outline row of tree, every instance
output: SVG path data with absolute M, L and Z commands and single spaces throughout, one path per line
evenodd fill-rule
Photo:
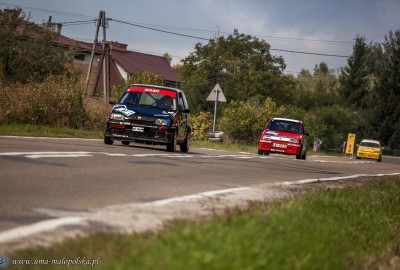
M 338 71 L 331 70 L 324 62 L 317 64 L 313 71 L 302 70 L 297 77 L 283 74 L 286 66 L 283 58 L 271 54 L 269 44 L 263 40 L 234 30 L 233 34 L 212 39 L 206 44 L 196 44 L 194 50 L 175 67 L 183 79 L 182 88 L 187 93 L 192 113 L 200 119 L 206 119 L 204 112 L 213 112 L 213 104 L 205 99 L 217 81 L 221 86 L 228 101 L 220 107 L 218 121 L 233 141 L 252 144 L 256 142 L 263 124 L 272 116 L 289 117 L 304 120 L 312 139 L 316 138 L 323 139 L 326 149 L 337 149 L 343 142 L 349 132 L 356 133 L 359 140 L 365 137 L 381 140 L 383 144 L 393 149 L 400 149 L 400 31 L 388 32 L 383 43 L 367 43 L 366 38 L 362 36 L 356 36 L 352 53 L 346 66 Z M 46 81 L 49 75 L 71 75 L 72 55 L 66 55 L 52 44 L 52 35 L 47 31 L 39 32 L 37 26 L 30 23 L 21 11 L 11 12 L 0 11 L 0 86 L 8 84 Z M 157 74 L 135 74 L 129 80 L 120 84 L 113 94 L 117 97 L 127 83 L 151 83 L 156 84 L 163 79 Z M 199 125 L 203 131 L 205 125 Z
M 366 38 L 362 36 L 356 36 L 352 54 L 349 58 L 347 65 L 340 70 L 332 70 L 323 62 L 315 66 L 314 71 L 302 70 L 297 77 L 284 74 L 285 64 L 283 58 L 271 55 L 269 44 L 252 36 L 240 34 L 236 29 L 232 35 L 211 40 L 206 44 L 197 44 L 194 49 L 177 68 L 181 74 L 184 82 L 182 87 L 188 94 L 193 112 L 212 111 L 213 104 L 205 100 L 216 81 L 220 84 L 229 103 L 221 105 L 221 115 L 226 118 L 232 115 L 232 107 L 237 108 L 240 101 L 262 109 L 268 97 L 279 106 L 284 106 L 285 110 L 281 111 L 281 115 L 304 120 L 310 131 L 312 139 L 317 137 L 324 140 L 326 148 L 331 149 L 340 147 L 349 132 L 355 132 L 360 140 L 365 137 L 381 140 L 383 144 L 393 149 L 400 149 L 400 31 L 389 32 L 383 43 L 367 43 Z M 249 116 L 243 104 L 243 113 L 236 115 L 236 122 L 252 122 L 245 119 Z M 229 134 L 233 138 L 249 138 L 249 143 L 255 141 L 254 137 Z M 265 123 L 269 115 L 265 114 Z

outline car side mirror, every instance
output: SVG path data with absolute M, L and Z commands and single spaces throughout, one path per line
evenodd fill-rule
M 185 109 L 181 112 L 189 114 L 190 113 L 190 109 Z
M 304 134 L 307 136 L 309 136 L 309 133 L 307 132 Z
M 116 105 L 116 101 L 112 99 L 109 99 L 108 103 L 111 105 Z
M 382 150 L 384 150 L 384 147 L 381 147 Z

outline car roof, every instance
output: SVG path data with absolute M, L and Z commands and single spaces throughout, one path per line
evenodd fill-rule
M 273 118 L 270 120 L 281 120 L 295 122 L 301 123 L 303 121 L 293 119 L 285 118 Z
M 380 144 L 380 142 L 378 140 L 364 139 L 360 142 L 367 142 Z

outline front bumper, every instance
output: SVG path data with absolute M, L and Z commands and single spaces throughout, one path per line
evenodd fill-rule
M 145 123 L 138 123 L 124 122 L 112 120 L 108 120 L 105 132 L 105 136 L 109 137 L 114 140 L 123 141 L 129 141 L 150 142 L 158 144 L 164 144 L 171 143 L 174 137 L 176 128 L 175 127 L 163 126 Z
M 300 153 L 301 149 L 301 144 L 291 143 L 279 141 L 269 140 L 260 140 L 259 145 L 259 149 L 264 151 L 273 152 L 291 155 L 297 155 Z
M 365 152 L 359 151 L 361 152 L 357 152 L 357 157 L 362 158 L 374 159 L 378 160 L 380 157 L 380 153 Z

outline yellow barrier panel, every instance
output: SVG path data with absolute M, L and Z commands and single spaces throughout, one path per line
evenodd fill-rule
M 356 134 L 349 133 L 348 136 L 346 147 L 346 153 L 344 154 L 349 154 L 353 155 L 355 140 Z

